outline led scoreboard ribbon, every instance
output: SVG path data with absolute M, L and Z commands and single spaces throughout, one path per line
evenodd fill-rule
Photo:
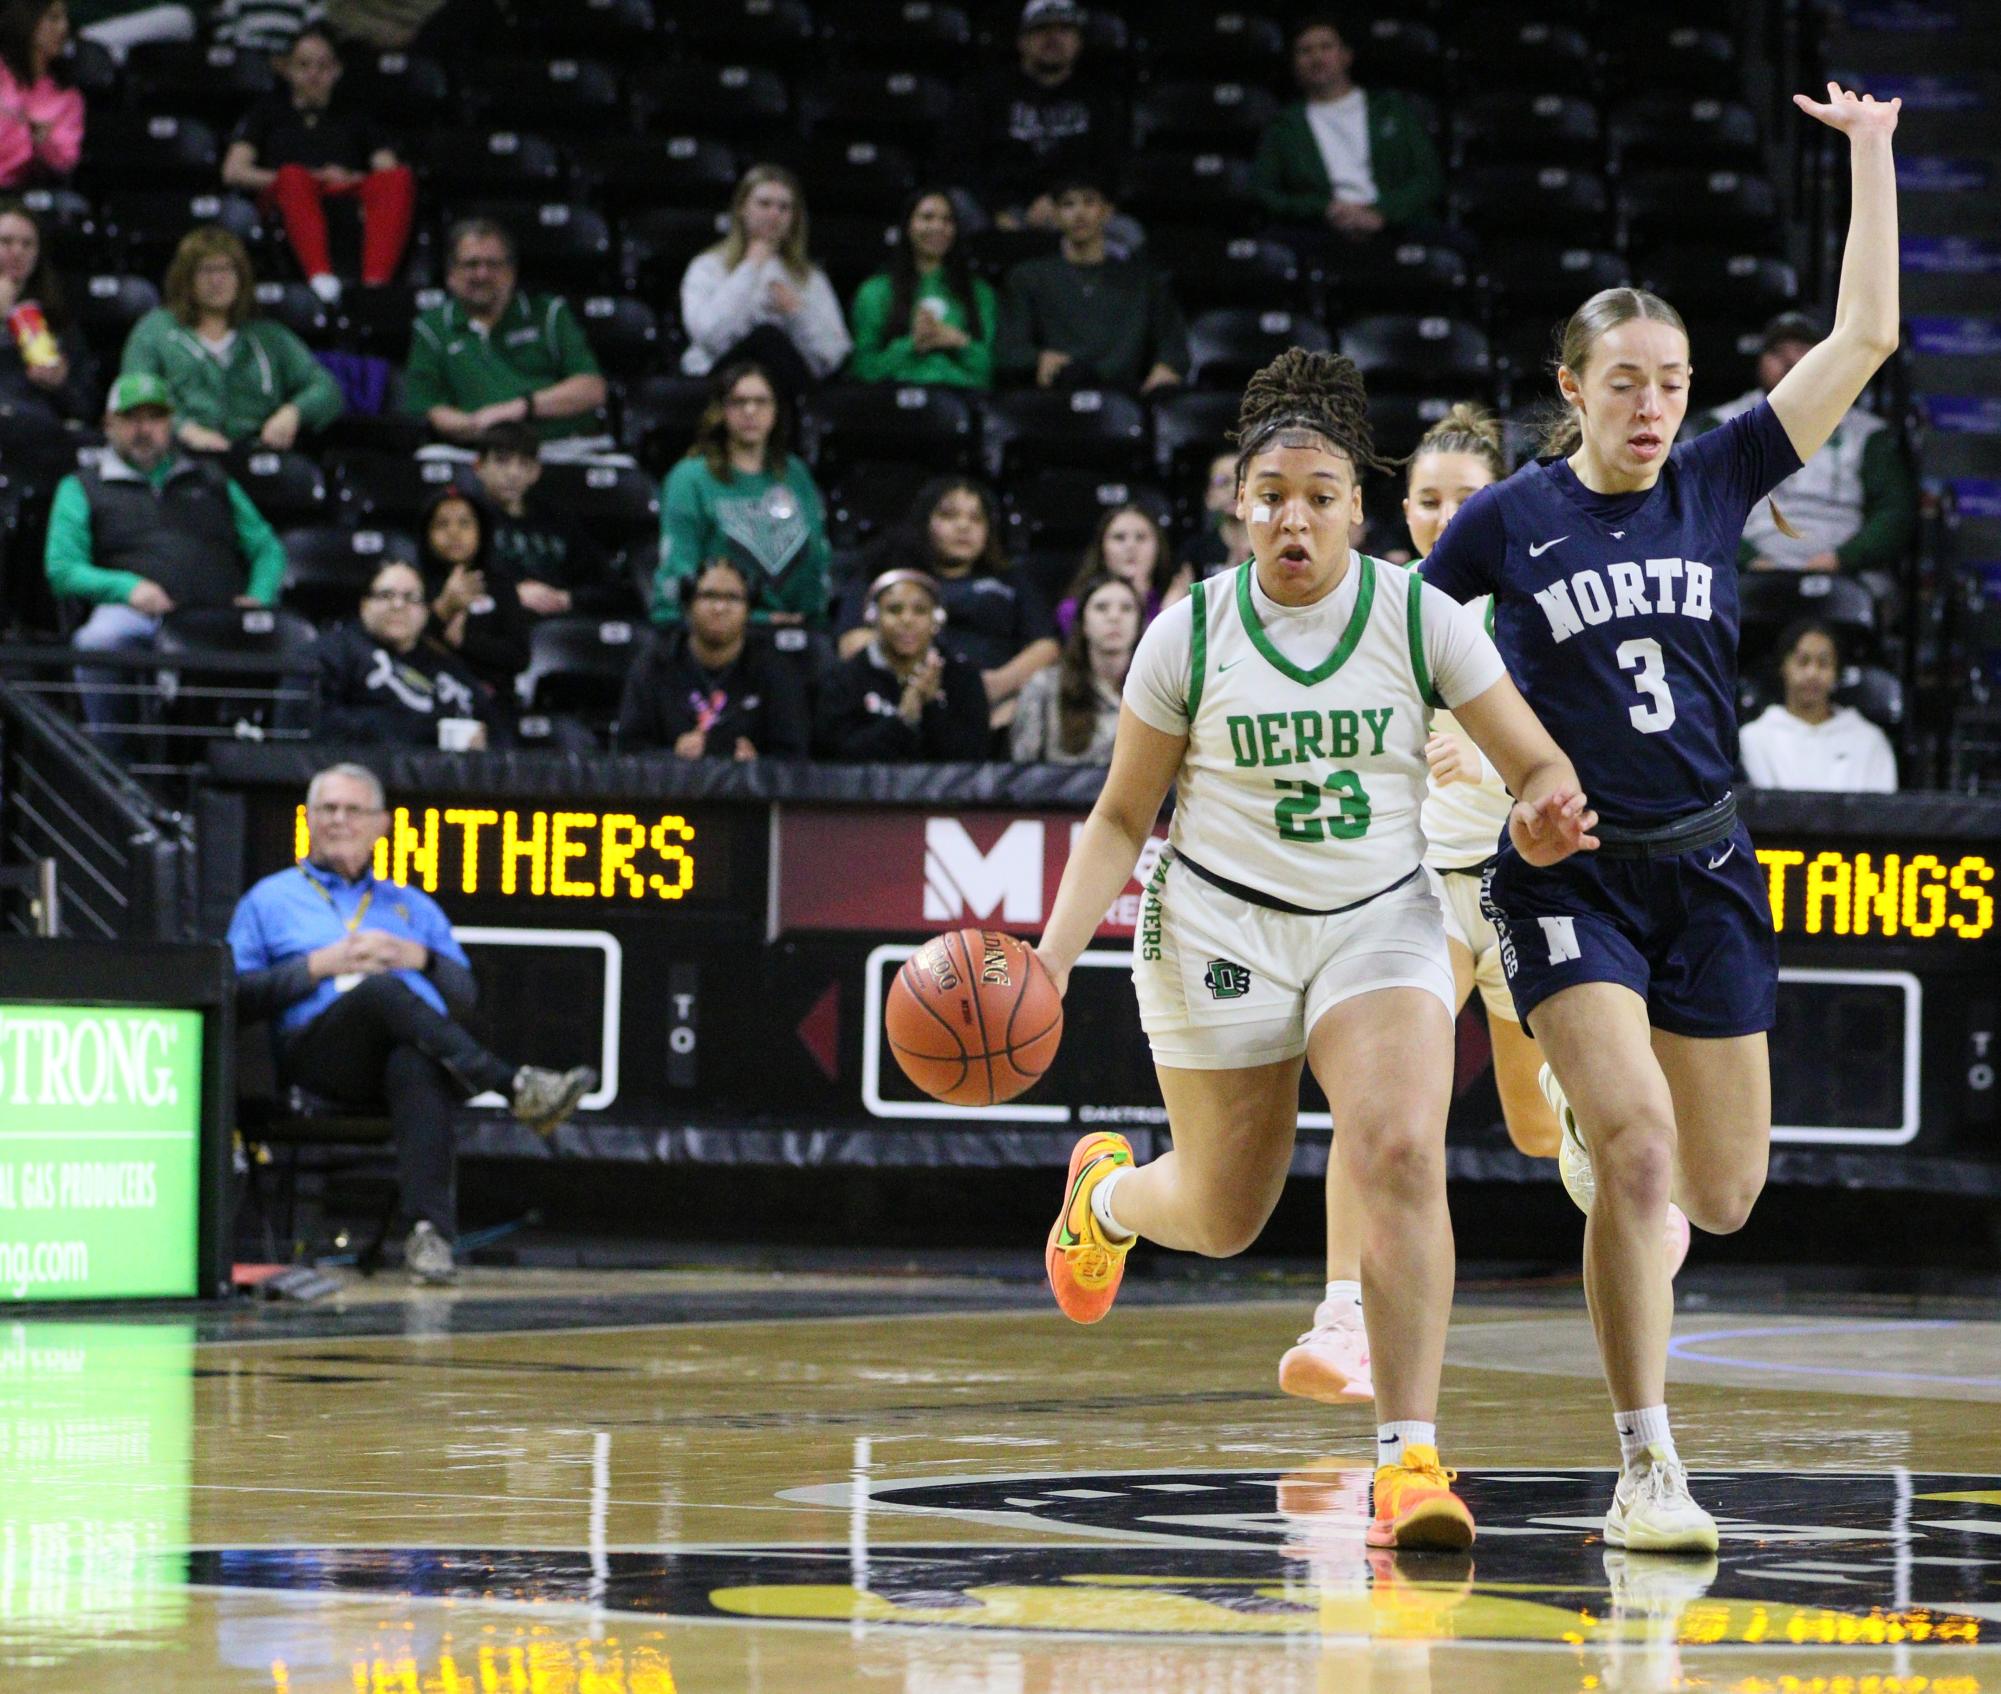
M 1779 936 L 1846 937 L 1934 943 L 1941 947 L 1989 938 L 1995 929 L 1994 861 L 1983 854 L 1894 850 L 1878 852 L 1758 848 L 1757 856 L 1766 873 L 1775 928 Z
M 682 814 L 465 805 L 394 807 L 390 829 L 375 849 L 373 873 L 430 893 L 650 903 L 683 901 L 696 893 L 700 852 L 695 824 Z M 304 806 L 294 814 L 294 857 L 303 860 L 310 848 Z

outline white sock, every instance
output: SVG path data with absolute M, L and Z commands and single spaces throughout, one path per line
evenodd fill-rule
M 1670 1431 L 1667 1409 L 1664 1404 L 1631 1411 L 1615 1412 L 1615 1424 L 1619 1437 L 1623 1468 L 1633 1468 L 1649 1446 L 1663 1449 L 1670 1458 L 1678 1457 Z
M 1415 1446 L 1437 1447 L 1435 1423 L 1412 1420 L 1379 1423 L 1377 1435 L 1377 1466 L 1401 1464 L 1406 1450 Z
M 1329 1280 L 1325 1286 L 1324 1303 L 1350 1305 L 1359 1311 L 1362 1304 L 1362 1293 L 1360 1281 L 1355 1280 Z
M 1135 1233 L 1117 1221 L 1110 1204 L 1114 1187 L 1126 1176 L 1132 1173 L 1133 1166 L 1123 1165 L 1114 1169 L 1094 1186 L 1090 1200 L 1090 1208 L 1093 1215 L 1107 1234 L 1118 1240 L 1131 1239 Z

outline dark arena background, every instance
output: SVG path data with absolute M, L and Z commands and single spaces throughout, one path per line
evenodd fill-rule
M 0 1436 L 0 1690 L 436 1694 L 1660 1691 L 2001 1692 L 2001 419 L 2001 6 L 1977 0 L 1361 0 L 1325 8 L 977 0 L 0 0 Z M 1459 1014 L 1446 1158 L 1458 1280 L 1437 1423 L 1480 1533 L 1468 1555 L 1370 1548 L 1373 1411 L 1281 1393 L 1277 1366 L 1323 1297 L 1328 1150 L 1345 1106 L 1304 1082 L 1290 1181 L 1255 1245 L 1226 1260 L 1139 1246 L 1107 1321 L 1083 1330 L 1055 1311 L 1040 1251 L 1078 1137 L 1115 1128 L 1144 1164 L 1173 1146 L 1132 983 L 1133 940 L 1170 811 L 1071 976 L 1061 1049 L 1038 1085 L 1004 1107 L 944 1107 L 904 1078 L 883 1031 L 890 982 L 930 936 L 966 926 L 1037 939 L 1104 778 L 1112 715 L 1138 624 L 1244 560 L 1229 436 L 1250 377 L 1295 346 L 1354 361 L 1379 453 L 1350 542 L 1390 566 L 1425 550 L 1405 517 L 1420 439 L 1463 401 L 1487 409 L 1507 468 L 1539 452 L 1564 320 L 1601 288 L 1657 292 L 1688 328 L 1687 439 L 1755 399 L 1835 326 L 1851 204 L 1849 146 L 1791 102 L 1829 84 L 1893 100 L 1900 345 L 1727 572 L 1741 611 L 1738 796 L 1778 933 L 1769 1181 L 1743 1230 L 1696 1237 L 1676 1283 L 1667 1395 L 1694 1492 L 1721 1526 L 1715 1557 L 1634 1553 L 1604 1540 L 1617 1454 L 1580 1267 L 1585 1223 L 1547 1160 L 1510 1143 L 1479 994 Z M 351 951 L 367 935 L 416 938 L 462 1045 L 411 1084 L 407 1038 L 357 1046 L 309 1087 L 270 1013 L 390 968 Z M 308 784 L 350 761 L 381 779 L 383 814 L 309 830 Z M 591 1071 L 535 1126 L 515 1067 Z M 1127 636 L 1104 635 L 1101 572 L 1134 582 Z M 423 895 L 470 965 L 440 972 Z M 352 875 L 325 869 L 344 828 L 365 830 Z

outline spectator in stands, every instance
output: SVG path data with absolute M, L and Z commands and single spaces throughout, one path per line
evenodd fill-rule
M 996 294 L 986 281 L 973 275 L 957 239 L 957 218 L 949 195 L 939 188 L 922 190 L 907 204 L 888 269 L 866 280 L 856 292 L 852 315 L 854 346 L 851 374 L 857 381 L 950 386 L 980 389 L 990 388 L 999 312 Z
M 485 748 L 493 712 L 491 695 L 451 652 L 423 637 L 431 614 L 423 579 L 411 562 L 391 559 L 375 573 L 361 599 L 358 618 L 342 622 L 323 632 L 317 642 L 319 714 L 313 727 L 316 738 L 431 748 L 452 744 L 469 751 Z M 473 727 L 441 731 L 445 722 Z
M 1747 518 L 1739 558 L 1740 567 L 1756 570 L 1827 571 L 1896 570 L 1915 538 L 1918 520 L 1917 490 L 1892 431 L 1882 418 L 1858 404 L 1846 414 L 1825 446 L 1753 508 Z M 1805 313 L 1787 312 L 1765 326 L 1758 368 L 1759 387 L 1716 409 L 1702 424 L 1712 428 L 1753 409 L 1825 334 L 1817 322 Z
M 531 497 L 543 474 L 538 437 L 525 423 L 497 424 L 482 436 L 473 468 L 493 513 L 492 556 L 502 571 L 516 581 L 519 600 L 529 614 L 540 617 L 577 612 L 598 615 L 623 614 L 634 604 L 631 587 L 611 576 L 602 552 L 587 535 L 549 516 Z
M 112 384 L 102 422 L 108 445 L 98 462 L 64 478 L 55 491 L 46 539 L 45 566 L 52 593 L 93 607 L 71 644 L 84 653 L 151 647 L 163 617 L 180 607 L 276 604 L 287 562 L 280 541 L 241 489 L 216 464 L 187 458 L 174 449 L 173 398 L 163 381 L 151 374 L 126 374 Z M 76 674 L 83 714 L 94 733 L 107 735 L 119 712 L 116 673 L 81 665 Z
M 1165 276 L 1142 261 L 1110 258 L 1104 235 L 1114 207 L 1106 186 L 1091 178 L 1073 177 L 1057 186 L 1055 198 L 1062 237 L 1060 253 L 1019 263 L 1008 272 L 998 359 L 1002 373 L 1047 388 L 1108 388 L 1147 393 L 1182 381 L 1189 363 L 1186 327 Z
M 459 219 L 447 234 L 447 301 L 415 320 L 407 370 L 406 409 L 426 418 L 434 432 L 447 441 L 469 447 L 497 422 L 527 422 L 537 430 L 546 458 L 584 458 L 609 446 L 609 438 L 597 432 L 596 412 L 606 403 L 607 386 L 580 325 L 563 299 L 517 292 L 518 269 L 513 239 L 502 225 L 488 217 Z
M 1252 555 L 1247 526 L 1236 513 L 1237 461 L 1234 451 L 1218 452 L 1210 463 L 1202 499 L 1208 527 L 1184 551 L 1195 576 L 1206 577 L 1235 566 Z
M 356 41 L 377 53 L 407 51 L 444 5 L 446 0 L 327 0 L 324 19 L 342 41 Z
M 990 739 L 988 704 L 976 669 L 944 649 L 937 640 L 945 614 L 939 585 L 921 570 L 894 568 L 873 579 L 865 595 L 866 637 L 861 647 L 828 677 L 822 687 L 815 737 L 817 751 L 825 758 L 853 761 L 974 761 L 986 758 Z
M 518 584 L 509 569 L 494 558 L 494 521 L 484 499 L 455 483 L 442 488 L 425 509 L 419 525 L 419 568 L 429 594 L 436 638 L 501 702 L 513 698 L 515 680 L 528 664 L 531 621 L 519 598 Z
M 690 341 L 681 363 L 686 374 L 703 375 L 721 366 L 754 359 L 765 368 L 768 378 L 795 397 L 833 373 L 847 357 L 852 345 L 832 284 L 809 257 L 807 211 L 798 179 L 780 166 L 760 163 L 746 172 L 733 193 L 725 239 L 690 261 L 681 283 L 681 317 Z
M 686 600 L 678 626 L 658 632 L 627 675 L 619 713 L 619 745 L 622 750 L 670 749 L 682 759 L 721 758 L 748 761 L 761 757 L 804 758 L 808 752 L 811 720 L 799 671 L 774 651 L 769 634 L 749 626 L 757 580 L 737 560 L 717 559 L 675 584 Z
M 68 21 L 77 35 L 102 47 L 121 64 L 131 47 L 153 42 L 187 42 L 197 34 L 196 16 L 189 5 L 156 3 L 152 0 L 67 0 Z
M 19 428 L 10 434 L 6 452 L 11 458 L 45 439 L 49 451 L 36 455 L 34 471 L 74 462 L 75 443 L 65 426 L 92 418 L 96 391 L 94 364 L 70 317 L 65 291 L 44 250 L 39 220 L 19 201 L 0 199 L 0 320 L 6 320 L 8 333 L 0 338 L 0 403 L 14 412 Z
M 920 488 L 904 524 L 884 536 L 873 549 L 871 580 L 897 568 L 927 576 L 946 616 L 941 641 L 950 656 L 972 666 L 983 682 L 994 729 L 1005 727 L 1012 719 L 1017 695 L 1031 676 L 1055 662 L 1060 652 L 1045 602 L 1033 585 L 1017 576 L 1002 553 L 992 496 L 981 484 L 961 476 L 946 474 Z M 874 637 L 867 616 L 873 590 L 851 596 L 844 607 L 839 649 L 844 658 L 864 650 Z
M 1832 703 L 1840 679 L 1841 659 L 1837 635 L 1831 625 L 1810 617 L 1797 619 L 1782 632 L 1776 649 L 1783 701 L 1770 706 L 1740 731 L 1740 760 L 1751 783 L 1757 787 L 1838 792 L 1894 792 L 1898 785 L 1895 757 L 1886 734 L 1855 709 Z
M 70 34 L 65 0 L 0 0 L 0 190 L 66 178 L 75 170 L 81 154 L 85 123 L 83 94 L 68 85 L 64 50 Z
M 1293 71 L 1302 100 L 1283 109 L 1261 137 L 1253 172 L 1253 191 L 1265 214 L 1281 227 L 1273 233 L 1317 257 L 1346 262 L 1387 231 L 1392 239 L 1438 223 L 1444 186 L 1444 172 L 1429 136 L 1409 102 L 1393 91 L 1363 89 L 1350 78 L 1354 55 L 1339 21 L 1324 14 L 1301 19 L 1293 28 Z
M 319 27 L 324 8 L 320 0 L 215 0 L 209 33 L 214 42 L 245 52 L 284 55 L 304 31 Z
M 260 195 L 282 218 L 291 249 L 315 294 L 334 305 L 343 293 L 330 250 L 326 200 L 352 197 L 360 207 L 362 236 L 360 280 L 365 287 L 392 282 L 409 241 L 417 183 L 373 113 L 334 97 L 343 67 L 331 35 L 319 26 L 301 30 L 275 62 L 286 89 L 259 99 L 236 128 L 221 167 L 227 185 Z
M 160 377 L 173 397 L 181 446 L 196 452 L 222 452 L 246 440 L 280 451 L 292 449 L 303 431 L 317 431 L 341 413 L 342 399 L 333 378 L 290 329 L 257 313 L 254 272 L 242 242 L 231 232 L 212 225 L 196 229 L 181 240 L 164 280 L 163 303 L 135 323 L 123 350 L 122 371 Z
M 1028 0 L 1018 24 L 1016 66 L 995 71 L 974 85 L 967 120 L 953 128 L 958 145 L 952 160 L 951 181 L 969 190 L 1001 229 L 1057 230 L 1061 222 L 1050 183 L 1078 172 L 1099 183 L 1117 180 L 1123 160 L 1128 114 L 1115 89 L 1082 71 L 1084 9 L 1065 0 Z
M 415 1280 L 443 1284 L 455 1276 L 454 1110 L 477 1093 L 498 1092 L 515 1118 L 546 1136 L 570 1116 L 598 1079 L 587 1067 L 560 1072 L 501 1060 L 462 1027 L 477 994 L 466 956 L 436 902 L 417 888 L 375 877 L 372 858 L 390 823 L 381 782 L 364 766 L 338 763 L 314 775 L 305 798 L 311 849 L 306 861 L 257 881 L 238 902 L 227 931 L 237 973 L 237 1007 L 245 1021 L 272 1019 L 281 1078 L 344 1106 L 387 1109 L 397 1150 L 400 1218 L 409 1224 L 404 1246 L 405 1269 Z
M 720 556 L 737 560 L 757 587 L 755 622 L 820 626 L 826 622 L 831 554 L 821 496 L 804 461 L 791 452 L 790 408 L 762 364 L 745 361 L 719 369 L 688 454 L 663 483 L 661 548 L 651 618 L 666 625 L 680 618 L 679 580 Z
M 1065 640 L 1071 635 L 1086 587 L 1107 574 L 1129 583 L 1142 600 L 1142 626 L 1187 592 L 1193 577 L 1193 567 L 1175 562 L 1166 534 L 1151 513 L 1139 505 L 1129 503 L 1107 511 L 1100 521 L 1066 597 L 1056 608 L 1056 625 Z
M 1140 591 L 1131 580 L 1103 573 L 1083 583 L 1076 597 L 1081 610 L 1069 631 L 1058 663 L 1028 679 L 1011 730 L 1011 753 L 1016 762 L 1109 765 L 1116 732 L 1125 677 L 1147 616 Z

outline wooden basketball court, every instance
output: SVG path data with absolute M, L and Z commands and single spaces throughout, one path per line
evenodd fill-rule
M 1362 1548 L 1372 1413 L 1287 1401 L 1273 1387 L 1274 1360 L 1304 1322 L 1313 1293 L 1209 1303 L 1142 1283 L 1095 1332 L 1064 1324 L 1028 1280 L 476 1272 L 448 1296 L 360 1286 L 333 1308 L 115 1322 L 77 1312 L 0 1323 L 0 1689 L 360 1694 L 667 1694 L 667 1690 L 980 1694 L 1667 1689 L 1971 1694 L 2001 1687 L 2001 1557 L 2001 1327 L 1971 1306 L 1684 1300 L 1671 1397 L 1698 1494 L 1723 1520 L 1720 1562 L 1608 1554 L 1597 1533 L 1616 1454 L 1576 1287 L 1462 1296 L 1440 1424 L 1481 1531 L 1471 1557 L 1388 1558 Z

